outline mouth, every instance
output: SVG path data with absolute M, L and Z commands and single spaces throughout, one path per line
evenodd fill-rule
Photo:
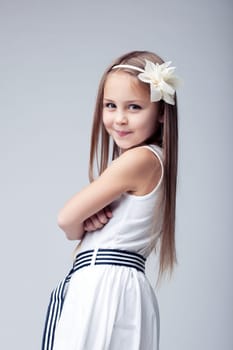
M 119 137 L 124 137 L 132 133 L 131 132 L 131 131 L 117 130 L 115 130 L 115 131 Z

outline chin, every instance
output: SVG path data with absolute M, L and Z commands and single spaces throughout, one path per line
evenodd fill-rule
M 123 152 L 129 150 L 138 146 L 140 146 L 144 143 L 138 143 L 140 144 L 136 143 L 136 144 L 125 145 L 118 143 L 116 143 L 117 145 L 121 150 L 121 152 Z

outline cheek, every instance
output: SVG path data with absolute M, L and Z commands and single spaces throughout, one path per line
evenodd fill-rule
M 105 112 L 104 114 L 103 112 L 102 119 L 103 123 L 106 127 L 107 122 L 108 124 L 108 119 Z
M 138 129 L 141 135 L 146 139 L 152 136 L 155 132 L 157 128 L 157 123 L 155 118 L 149 118 L 143 123 L 138 124 Z
M 153 114 L 153 116 L 144 116 L 143 118 L 139 118 L 137 121 L 137 128 L 140 130 L 148 131 L 149 129 L 152 133 L 155 129 L 157 124 L 156 118 Z
M 107 113 L 105 113 L 107 112 L 103 113 L 103 118 L 102 116 L 103 123 L 106 129 L 108 129 L 111 125 L 112 124 L 112 120 L 111 116 Z

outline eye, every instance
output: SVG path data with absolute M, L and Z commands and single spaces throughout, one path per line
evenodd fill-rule
M 129 110 L 134 110 L 132 111 L 136 110 L 134 111 L 139 110 L 140 110 L 143 108 L 139 105 L 135 104 L 130 104 L 128 107 Z
M 105 108 L 110 109 L 115 109 L 116 107 L 116 105 L 114 103 L 110 102 L 106 103 L 104 105 Z

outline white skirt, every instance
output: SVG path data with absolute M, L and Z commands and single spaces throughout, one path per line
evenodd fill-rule
M 133 268 L 110 265 L 96 265 L 83 268 L 74 273 L 69 284 L 63 307 L 61 316 L 56 329 L 53 350 L 159 350 L 159 311 L 156 297 L 152 288 L 146 276 L 142 273 Z

